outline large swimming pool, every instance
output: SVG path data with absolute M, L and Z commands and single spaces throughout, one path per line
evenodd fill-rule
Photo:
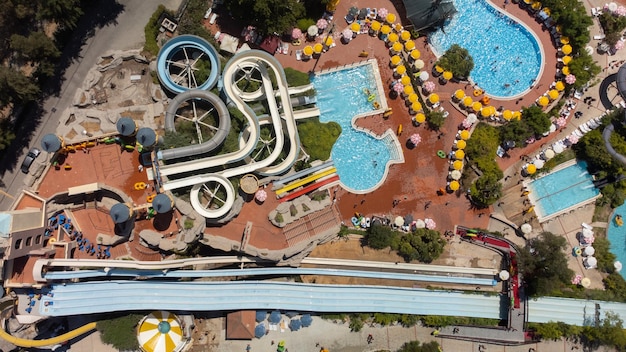
M 545 176 L 529 182 L 527 186 L 530 192 L 529 198 L 534 206 L 535 212 L 540 221 L 545 220 L 560 214 L 577 205 L 588 201 L 598 196 L 600 191 L 593 185 L 593 177 L 588 173 L 586 161 L 578 161 L 557 171 L 555 171 Z
M 488 96 L 505 98 L 514 97 L 528 89 L 539 76 L 543 59 L 542 51 L 536 37 L 525 27 L 516 20 L 505 15 L 490 4 L 485 0 L 454 0 L 454 5 L 458 11 L 444 27 L 430 35 L 430 41 L 435 51 L 441 56 L 452 44 L 457 44 L 468 50 L 473 59 L 475 66 L 470 75 L 471 79 L 486 92 Z
M 626 263 L 626 226 L 622 225 L 621 227 L 616 225 L 614 217 L 609 221 L 609 225 L 607 231 L 607 237 L 610 242 L 610 246 L 609 250 L 616 256 L 616 260 L 622 263 Z M 615 209 L 614 214 L 615 215 L 619 214 L 626 219 L 626 203 L 624 203 Z M 620 273 L 626 280 L 626 270 L 622 269 Z
M 317 74 L 311 80 L 317 93 L 317 105 L 321 111 L 320 122 L 334 121 L 341 126 L 342 132 L 332 149 L 331 156 L 342 184 L 351 190 L 358 191 L 370 190 L 382 181 L 385 174 L 386 165 L 390 159 L 390 151 L 386 143 L 364 132 L 355 130 L 351 125 L 352 118 L 360 114 L 372 111 L 372 102 L 368 102 L 368 96 L 364 92 L 364 87 L 380 98 L 377 81 L 371 64 L 365 64 L 349 68 Z

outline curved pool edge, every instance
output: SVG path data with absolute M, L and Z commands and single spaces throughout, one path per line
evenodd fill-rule
M 539 82 L 543 74 L 546 58 L 544 48 L 544 44 L 537 35 L 524 21 L 510 13 L 505 12 L 496 5 L 490 0 L 482 0 L 486 3 L 493 9 L 504 16 L 509 18 L 524 28 L 530 34 L 537 44 L 540 54 L 539 72 L 535 78 L 535 82 Z M 487 95 L 492 98 L 497 100 L 508 101 L 517 99 L 531 92 L 534 84 L 518 94 L 504 97 L 504 96 L 493 95 L 486 92 Z M 442 54 L 431 44 L 429 36 L 428 38 L 428 46 L 438 60 Z M 470 76 L 467 80 L 475 87 L 479 87 L 474 81 Z
M 389 151 L 390 158 L 385 164 L 383 174 L 381 178 L 375 185 L 363 190 L 356 190 L 346 185 L 339 179 L 340 186 L 347 191 L 354 194 L 366 194 L 374 191 L 384 184 L 387 178 L 391 165 L 396 164 L 401 164 L 405 162 L 402 146 L 399 140 L 392 129 L 388 129 L 381 135 L 377 135 L 371 130 L 356 126 L 356 120 L 372 115 L 369 113 L 365 113 L 353 117 L 351 121 L 351 127 L 357 131 L 370 135 L 371 137 L 383 142 Z

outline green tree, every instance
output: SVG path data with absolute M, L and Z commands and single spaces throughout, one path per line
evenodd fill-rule
M 470 188 L 470 195 L 473 203 L 480 207 L 486 207 L 496 202 L 502 196 L 502 184 L 499 182 L 502 177 L 502 172 L 498 173 L 490 172 L 484 172 L 483 175 L 478 178 Z
M 303 17 L 305 10 L 303 2 L 295 0 L 234 0 L 227 3 L 228 8 L 231 12 L 234 18 L 238 19 L 244 23 L 250 24 L 256 26 L 260 31 L 268 34 L 275 33 L 280 35 L 285 33 L 295 25 L 298 19 Z
M 574 88 L 578 89 L 584 86 L 589 82 L 596 76 L 601 72 L 601 68 L 596 62 L 591 55 L 589 55 L 586 51 L 582 50 L 578 55 L 573 58 L 569 64 L 570 72 L 576 77 L 576 81 L 573 85 Z
M 60 56 L 60 52 L 55 45 L 55 44 L 45 33 L 38 31 L 34 32 L 31 32 L 28 37 L 17 34 L 13 34 L 10 39 L 10 45 L 11 49 L 15 50 L 18 56 L 23 59 L 35 61 L 56 59 Z
M 375 249 L 383 249 L 391 246 L 394 241 L 394 237 L 398 235 L 389 227 L 385 226 L 375 223 L 367 229 L 366 241 L 368 246 Z
M 568 37 L 575 53 L 580 53 L 590 40 L 589 29 L 593 24 L 592 18 L 590 17 L 589 13 L 582 3 L 576 0 L 548 0 L 542 2 L 543 6 L 551 8 L 551 16 L 562 29 L 562 35 Z
M 438 258 L 443 252 L 446 242 L 438 231 L 423 228 L 415 230 L 413 233 L 406 234 L 400 238 L 400 245 L 398 251 L 399 254 L 404 257 L 406 261 L 418 260 L 419 262 L 429 263 Z
M 431 341 L 427 343 L 421 343 L 418 341 L 411 341 L 403 344 L 397 352 L 437 352 L 441 351 L 439 344 L 435 341 Z
M 39 87 L 30 79 L 19 72 L 5 66 L 0 66 L 0 105 L 5 105 L 11 102 L 16 103 L 24 103 L 34 101 L 39 93 Z
M 540 136 L 549 130 L 551 123 L 550 119 L 547 114 L 543 112 L 541 108 L 535 105 L 522 109 L 522 120 L 528 127 L 532 132 L 534 136 Z
M 621 167 L 619 163 L 615 160 L 612 157 L 606 150 L 601 132 L 597 129 L 591 131 L 581 138 L 577 144 L 573 147 L 577 156 L 587 161 L 589 168 L 593 170 L 604 170 L 610 173 L 618 173 Z M 615 138 L 618 138 L 614 132 Z
M 332 147 L 341 133 L 341 126 L 335 122 L 321 123 L 319 122 L 319 118 L 312 118 L 298 124 L 298 132 L 303 149 L 309 154 L 311 160 L 323 160 L 329 160 Z
M 427 113 L 427 121 L 429 128 L 436 131 L 440 129 L 443 125 L 445 122 L 445 117 L 443 113 L 444 112 L 433 110 L 431 110 L 431 111 Z
M 83 13 L 81 7 L 80 0 L 38 0 L 36 14 L 38 20 L 45 20 L 57 23 L 61 26 L 70 29 L 75 29 Z
M 526 246 L 519 251 L 519 270 L 527 284 L 526 289 L 526 293 L 531 296 L 536 296 L 549 295 L 558 290 L 571 284 L 570 282 L 574 272 L 568 266 L 565 251 L 567 247 L 567 242 L 564 237 L 555 235 L 549 232 L 543 232 L 537 237 L 530 240 Z
M 507 123 L 499 128 L 500 135 L 500 139 L 502 142 L 507 141 L 514 141 L 517 148 L 518 147 L 524 147 L 525 142 L 528 138 L 532 136 L 533 132 L 526 123 L 521 120 L 512 120 Z
M 446 70 L 452 72 L 455 78 L 464 79 L 469 76 L 474 67 L 473 59 L 467 49 L 463 48 L 457 44 L 454 44 L 438 59 L 437 64 Z
M 119 350 L 137 350 L 139 347 L 136 335 L 136 327 L 143 316 L 136 314 L 124 314 L 124 315 L 105 320 L 102 320 L 97 323 L 97 328 L 101 333 L 101 339 L 105 344 L 109 344 Z
M 614 46 L 621 37 L 622 33 L 626 27 L 626 17 L 622 16 L 617 16 L 609 11 L 603 11 L 599 17 L 599 21 L 604 33 L 606 36 L 605 40 L 609 45 Z
M 285 67 L 284 70 L 287 82 L 290 87 L 304 86 L 310 84 L 310 77 L 308 73 L 293 69 L 294 68 Z

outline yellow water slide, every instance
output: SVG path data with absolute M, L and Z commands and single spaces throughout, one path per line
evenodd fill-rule
M 26 339 L 15 337 L 7 333 L 4 329 L 0 329 L 0 338 L 1 338 L 19 347 L 31 348 L 32 347 L 41 347 L 57 345 L 72 339 L 83 334 L 91 331 L 96 329 L 96 322 L 92 323 L 89 323 L 76 329 L 61 335 L 52 338 L 39 340 L 34 340 Z
M 277 190 L 276 189 L 276 194 L 280 196 L 284 193 L 297 188 L 301 186 L 314 181 L 323 177 L 327 176 L 336 172 L 336 168 L 333 167 L 329 169 L 312 175 L 302 179 L 298 181 L 293 182 Z

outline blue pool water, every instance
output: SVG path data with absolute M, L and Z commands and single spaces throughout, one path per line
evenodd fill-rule
M 614 217 L 609 221 L 609 226 L 607 230 L 607 237 L 610 242 L 609 250 L 616 256 L 616 260 L 620 261 L 622 264 L 626 263 L 626 224 L 620 227 L 615 224 Z M 619 214 L 626 219 L 626 203 L 625 203 L 615 209 L 614 214 Z M 620 273 L 626 280 L 626 270 L 622 269 Z
M 495 97 L 514 97 L 530 87 L 539 74 L 542 63 L 542 56 L 539 44 L 536 39 L 526 28 L 500 12 L 493 7 L 484 0 L 454 0 L 454 5 L 458 11 L 443 28 L 433 33 L 429 39 L 435 50 L 441 55 L 453 44 L 457 44 L 468 50 L 473 59 L 475 67 L 470 74 L 471 79 L 485 91 L 487 95 Z
M 577 163 L 530 182 L 528 186 L 534 200 L 535 211 L 539 218 L 550 216 L 598 195 L 599 191 L 593 184 L 593 177 L 588 173 L 586 161 L 578 161 Z
M 384 142 L 365 133 L 352 128 L 351 120 L 355 116 L 372 110 L 372 103 L 368 101 L 368 96 L 362 91 L 366 87 L 370 92 L 379 96 L 377 89 L 376 81 L 371 65 L 368 64 L 326 73 L 317 74 L 311 80 L 317 93 L 317 105 L 321 111 L 320 122 L 334 121 L 341 126 L 342 132 L 332 149 L 331 156 L 342 184 L 353 190 L 364 191 L 373 188 L 383 179 L 386 165 L 390 158 L 390 153 Z

